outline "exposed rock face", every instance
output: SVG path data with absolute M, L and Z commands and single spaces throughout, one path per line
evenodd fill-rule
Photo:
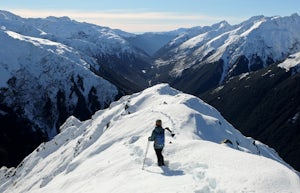
M 205 93 L 201 95 L 201 98 L 218 109 L 226 119 L 230 122 L 246 136 L 250 136 L 263 142 L 274 148 L 280 155 L 284 159 L 296 169 L 300 172 L 300 163 L 298 157 L 300 153 L 300 95 L 300 73 L 292 75 L 294 70 L 287 72 L 283 69 L 279 68 L 275 65 L 269 67 L 255 72 L 245 74 L 231 79 L 222 86 Z

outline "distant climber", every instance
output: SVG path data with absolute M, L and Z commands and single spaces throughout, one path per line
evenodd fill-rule
M 154 149 L 156 153 L 157 156 L 158 166 L 163 166 L 165 165 L 164 160 L 164 158 L 162 154 L 162 151 L 164 147 L 165 141 L 165 130 L 168 130 L 171 134 L 172 137 L 176 136 L 175 135 L 168 127 L 164 128 L 162 126 L 162 121 L 160 120 L 156 120 L 156 124 L 155 128 L 152 132 L 152 134 L 148 139 L 148 141 L 154 141 Z

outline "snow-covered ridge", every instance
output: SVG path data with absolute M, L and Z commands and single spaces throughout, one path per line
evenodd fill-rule
M 165 84 L 160 84 L 133 95 L 124 97 L 118 101 L 111 104 L 109 108 L 98 112 L 89 120 L 82 122 L 71 116 L 61 128 L 62 132 L 49 142 L 42 144 L 15 169 L 0 168 L 0 191 L 4 193 L 11 192 L 97 192 L 149 192 L 220 192 L 226 193 L 233 192 L 297 192 L 300 188 L 299 178 L 278 156 L 274 150 L 250 138 L 245 137 L 231 126 L 216 110 L 199 99 L 190 95 L 185 94 L 171 88 Z M 176 134 L 174 139 L 167 134 L 164 154 L 166 159 L 170 161 L 169 167 L 160 168 L 156 166 L 156 159 L 151 146 L 145 164 L 145 170 L 141 170 L 144 155 L 148 137 L 151 133 L 156 119 L 162 119 L 164 128 L 168 126 Z M 220 144 L 224 139 L 228 139 L 228 143 Z
M 171 59 L 163 56 L 156 61 L 157 65 L 170 64 L 174 65 L 173 70 L 171 73 L 174 76 L 180 76 L 182 71 L 194 65 L 201 65 L 209 63 L 213 63 L 221 60 L 224 62 L 223 73 L 221 79 L 221 83 L 224 78 L 228 76 L 229 72 L 235 69 L 238 66 L 235 66 L 241 56 L 245 57 L 247 61 L 243 65 L 247 66 L 249 71 L 255 70 L 266 66 L 273 63 L 282 61 L 290 55 L 300 51 L 300 16 L 295 14 L 285 17 L 273 16 L 275 17 L 267 17 L 261 16 L 253 17 L 248 20 L 237 25 L 231 26 L 223 22 L 214 27 L 210 27 L 208 31 L 199 31 L 199 34 L 183 40 L 185 41 L 180 42 L 180 38 L 174 39 L 171 44 L 179 43 L 178 46 L 168 48 L 165 56 L 172 55 Z M 184 36 L 188 37 L 188 33 Z
M 90 44 L 90 46 L 98 46 L 101 51 L 106 53 L 112 51 L 112 50 L 117 51 L 117 50 L 122 51 L 131 51 L 128 44 L 124 39 L 111 29 L 109 28 L 86 23 L 82 23 L 72 20 L 67 17 L 61 17 L 59 18 L 51 16 L 46 18 L 40 19 L 28 19 L 22 18 L 11 13 L 4 11 L 0 11 L 0 12 L 3 17 L 0 17 L 1 25 L 6 27 L 6 29 L 25 35 L 37 37 L 41 37 L 45 39 L 49 39 L 58 42 L 77 48 L 80 42 L 73 41 L 66 41 L 69 40 L 80 40 Z
M 93 57 L 101 55 L 112 54 L 117 55 L 119 58 L 123 54 L 141 55 L 141 57 L 145 57 L 143 52 L 137 49 L 128 42 L 126 38 L 130 37 L 135 35 L 119 30 L 114 30 L 107 27 L 98 26 L 93 24 L 85 23 L 78 22 L 65 17 L 60 18 L 54 17 L 48 17 L 44 19 L 29 19 L 25 22 L 30 25 L 31 25 L 44 32 L 43 36 L 45 38 L 60 42 L 76 49 L 88 55 Z

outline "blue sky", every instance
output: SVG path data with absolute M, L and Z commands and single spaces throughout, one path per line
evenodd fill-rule
M 275 16 L 273 15 L 287 16 L 296 13 L 300 14 L 300 0 L 208 0 L 84 0 L 28 0 L 24 1 L 16 0 L 0 0 L 0 9 L 10 11 L 18 15 L 25 17 L 46 17 L 50 15 L 55 16 L 68 16 L 73 19 L 97 24 L 98 25 L 116 28 L 131 32 L 160 31 L 164 31 L 176 29 L 182 27 L 186 27 L 210 25 L 220 21 L 225 20 L 232 24 L 236 24 L 249 18 L 256 15 Z

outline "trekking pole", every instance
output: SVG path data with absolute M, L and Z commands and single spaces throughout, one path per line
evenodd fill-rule
M 143 162 L 142 170 L 144 170 L 144 166 L 147 155 L 150 142 L 151 141 L 148 141 L 146 150 Z

